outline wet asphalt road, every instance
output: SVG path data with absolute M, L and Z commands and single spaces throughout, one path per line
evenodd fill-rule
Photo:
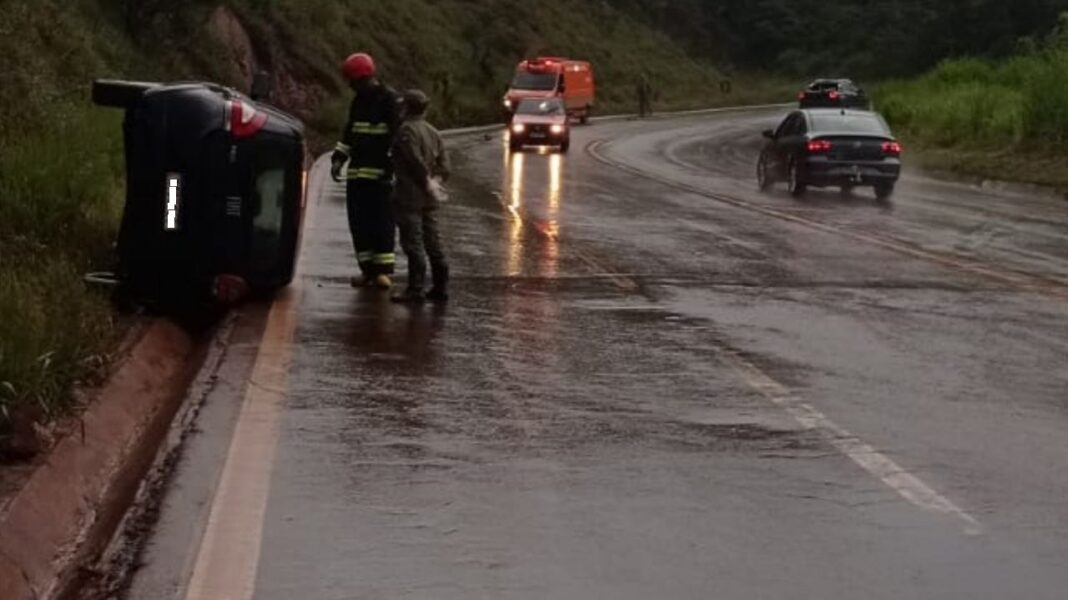
M 265 306 L 248 307 L 238 322 L 168 494 L 127 597 L 139 599 L 253 597 L 258 599 L 665 598 L 1065 599 L 1068 587 L 1068 204 L 1055 198 L 991 191 L 910 175 L 888 206 L 861 190 L 851 197 L 815 190 L 804 200 L 755 191 L 754 168 L 759 136 L 780 114 L 764 111 L 577 127 L 569 156 L 526 153 L 508 159 L 500 135 L 451 139 L 461 176 L 443 216 L 456 277 L 452 303 L 444 309 L 392 306 L 383 294 L 347 286 L 353 267 L 339 190 L 317 171 L 316 215 L 305 233 L 302 275 L 279 318 Z

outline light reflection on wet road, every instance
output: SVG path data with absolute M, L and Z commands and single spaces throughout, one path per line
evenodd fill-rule
M 1063 598 L 1068 585 L 1067 437 L 1068 302 L 938 263 L 786 218 L 790 215 L 961 257 L 1042 277 L 1068 270 L 1068 249 L 1050 238 L 1068 208 L 1052 200 L 1012 198 L 912 177 L 888 211 L 865 198 L 815 192 L 806 202 L 755 192 L 751 174 L 757 134 L 775 114 L 743 114 L 576 128 L 572 154 L 508 153 L 502 138 L 453 140 L 461 175 L 443 215 L 457 275 L 454 302 L 445 309 L 396 307 L 378 292 L 351 290 L 345 282 L 353 267 L 338 189 L 320 198 L 320 219 L 306 234 L 301 291 L 286 401 L 262 531 L 255 598 L 957 598 Z M 184 598 L 189 565 L 195 558 L 236 412 L 222 409 L 241 400 L 225 385 L 209 400 L 220 420 L 193 444 L 179 471 L 130 598 Z M 736 197 L 735 205 L 656 181 L 655 177 Z M 982 525 L 981 535 L 925 495 L 930 492 Z M 604 139 L 603 155 L 631 171 L 606 165 L 580 149 Z M 983 229 L 972 223 L 985 209 L 1008 214 Z M 228 368 L 240 376 L 243 353 Z M 809 421 L 802 404 L 824 418 Z

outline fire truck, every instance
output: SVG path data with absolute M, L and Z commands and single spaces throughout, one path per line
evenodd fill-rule
M 514 77 L 503 99 L 503 105 L 510 119 L 521 100 L 531 98 L 536 99 L 559 98 L 563 99 L 568 115 L 579 120 L 583 123 L 587 123 L 595 103 L 595 83 L 593 69 L 590 63 L 561 57 L 539 57 L 519 62 Z

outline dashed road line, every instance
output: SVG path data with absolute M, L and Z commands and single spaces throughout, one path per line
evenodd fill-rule
M 746 384 L 794 418 L 803 428 L 823 432 L 829 441 L 838 451 L 912 504 L 927 511 L 955 517 L 967 535 L 977 536 L 984 533 L 984 528 L 978 520 L 887 456 L 826 416 L 737 352 L 717 344 L 716 348 L 721 360 L 739 374 Z
M 801 225 L 809 228 L 873 245 L 907 256 L 933 263 L 961 272 L 999 282 L 1018 290 L 1036 293 L 1062 300 L 1068 300 L 1068 286 L 1058 281 L 1031 274 L 1027 274 L 977 261 L 968 260 L 956 255 L 917 247 L 907 242 L 894 238 L 859 232 L 755 203 L 730 195 L 706 190 L 646 171 L 623 162 L 607 157 L 602 150 L 606 144 L 604 140 L 598 140 L 586 146 L 586 152 L 597 161 L 633 175 L 683 191 L 777 219 Z
M 721 360 L 740 376 L 746 385 L 791 416 L 805 429 L 822 432 L 834 448 L 910 503 L 926 511 L 949 516 L 957 520 L 965 534 L 975 536 L 984 534 L 984 527 L 977 519 L 880 451 L 831 419 L 737 352 L 721 344 L 715 344 L 717 354 Z M 983 276 L 1014 286 L 1026 286 L 1029 290 L 1037 285 L 1029 276 L 1006 272 L 984 265 L 965 262 L 925 250 L 908 247 L 894 241 L 843 230 L 835 226 L 785 213 L 722 194 L 716 194 L 652 174 L 608 158 L 599 152 L 604 141 L 589 144 L 586 151 L 596 160 L 635 175 L 762 214 L 867 242 L 898 252 Z M 1059 297 L 1068 298 L 1064 290 L 1052 290 L 1042 287 L 1041 291 L 1056 291 Z

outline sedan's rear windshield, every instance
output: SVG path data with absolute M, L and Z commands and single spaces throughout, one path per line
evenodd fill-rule
M 511 89 L 526 90 L 547 91 L 555 89 L 557 84 L 557 75 L 554 73 L 534 73 L 523 71 L 517 72 L 511 84 Z
M 890 136 L 890 131 L 881 118 L 873 115 L 848 115 L 832 114 L 830 115 L 815 115 L 811 116 L 812 126 L 811 133 L 836 133 L 865 134 L 883 136 Z

